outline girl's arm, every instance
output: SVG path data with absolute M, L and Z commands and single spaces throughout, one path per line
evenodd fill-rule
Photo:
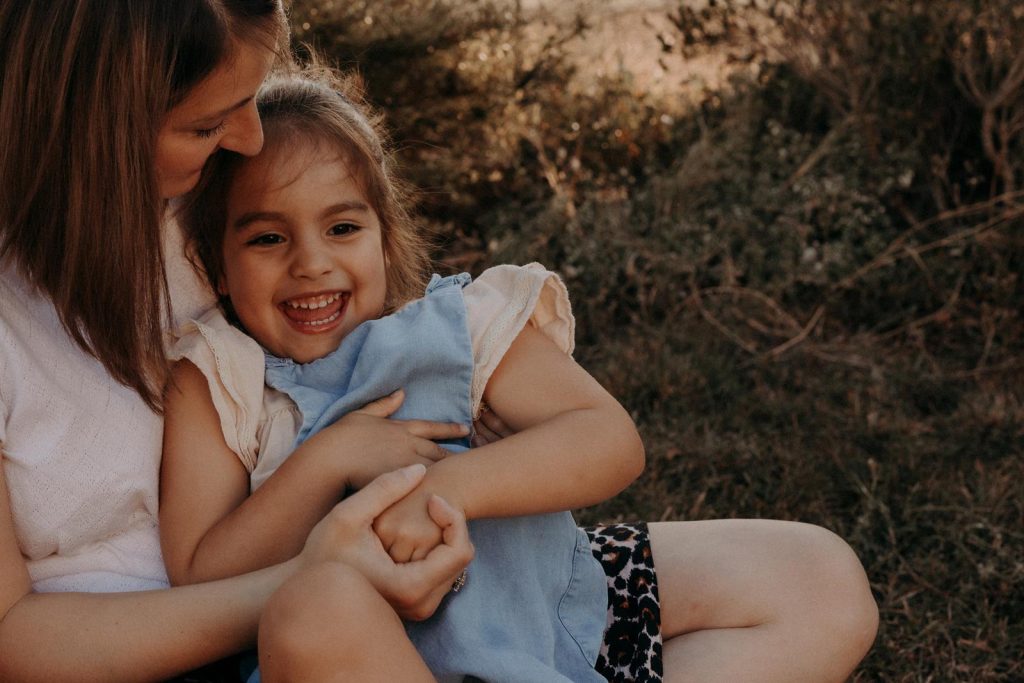
M 564 510 L 596 504 L 620 492 L 644 470 L 644 448 L 632 419 L 622 406 L 595 379 L 539 331 L 528 325 L 518 336 L 491 377 L 484 391 L 484 402 L 517 433 L 449 460 L 442 470 L 429 473 L 422 487 L 434 487 L 452 494 L 451 502 L 467 512 L 467 518 L 510 516 Z
M 340 499 L 348 486 L 360 488 L 382 472 L 413 463 L 431 464 L 446 453 L 431 440 L 464 435 L 458 426 L 413 421 L 399 422 L 384 419 L 402 403 L 400 394 L 377 402 L 374 408 L 352 413 L 307 441 L 250 497 L 248 474 L 236 455 L 227 447 L 205 377 L 190 361 L 178 362 L 165 399 L 164 451 L 161 469 L 160 522 L 162 547 L 169 577 L 174 584 L 194 583 L 241 574 L 292 558 L 299 553 L 310 530 Z
M 429 469 L 419 489 L 384 513 L 374 526 L 395 559 L 418 558 L 433 545 L 431 540 L 412 540 L 419 533 L 433 536 L 423 511 L 429 494 L 441 495 L 471 518 L 511 516 L 563 510 L 590 505 L 617 494 L 644 469 L 643 447 L 633 421 L 617 401 L 599 383 L 541 333 L 528 325 L 518 336 L 485 387 L 484 398 L 488 405 L 517 433 L 438 463 Z

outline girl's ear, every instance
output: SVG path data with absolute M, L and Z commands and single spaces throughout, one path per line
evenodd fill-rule
M 229 295 L 223 274 L 218 279 L 217 285 L 215 289 L 217 294 L 222 297 L 228 297 Z

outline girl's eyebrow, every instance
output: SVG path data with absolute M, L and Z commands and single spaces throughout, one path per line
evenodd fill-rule
M 262 221 L 273 222 L 283 222 L 285 218 L 284 214 L 277 212 L 255 211 L 244 213 L 232 222 L 232 226 L 234 230 L 239 231 L 253 223 Z
M 262 221 L 271 222 L 286 222 L 287 218 L 284 213 L 265 211 L 254 211 L 244 213 L 232 222 L 232 228 L 238 232 L 253 223 Z M 369 211 L 369 206 L 363 202 L 355 200 L 342 202 L 329 206 L 321 213 L 321 217 L 325 218 L 331 215 L 352 211 Z
M 351 200 L 338 203 L 328 207 L 320 214 L 324 217 L 335 214 L 350 211 L 368 211 L 369 209 L 366 203 L 356 200 Z

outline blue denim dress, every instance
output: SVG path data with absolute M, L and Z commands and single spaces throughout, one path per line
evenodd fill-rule
M 590 550 L 589 541 L 567 512 L 509 518 L 472 520 L 468 529 L 476 550 L 464 589 L 448 595 L 430 620 L 405 624 L 409 637 L 439 681 L 460 681 L 466 676 L 501 683 L 544 683 L 562 681 L 605 681 L 593 668 L 602 640 L 607 607 L 606 575 Z M 393 417 L 472 424 L 470 389 L 474 366 L 462 289 L 471 279 L 465 274 L 445 278 L 435 275 L 426 289 L 426 296 L 381 319 L 365 322 L 347 335 L 334 353 L 304 365 L 268 355 L 266 362 L 266 384 L 291 396 L 301 411 L 303 423 L 295 446 L 354 409 L 403 387 L 407 398 Z M 468 438 L 441 444 L 456 453 L 469 448 Z

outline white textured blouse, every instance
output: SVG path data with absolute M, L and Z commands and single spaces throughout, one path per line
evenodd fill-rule
M 67 335 L 50 300 L 35 291 L 9 262 L 0 262 L 0 444 L 17 540 L 36 590 L 105 592 L 152 589 L 167 586 L 157 531 L 158 476 L 162 441 L 162 420 L 130 389 L 113 380 L 98 361 L 82 351 Z M 168 272 L 176 321 L 188 319 L 210 305 L 214 299 L 181 256 L 181 237 L 176 225 L 168 224 L 166 231 Z

